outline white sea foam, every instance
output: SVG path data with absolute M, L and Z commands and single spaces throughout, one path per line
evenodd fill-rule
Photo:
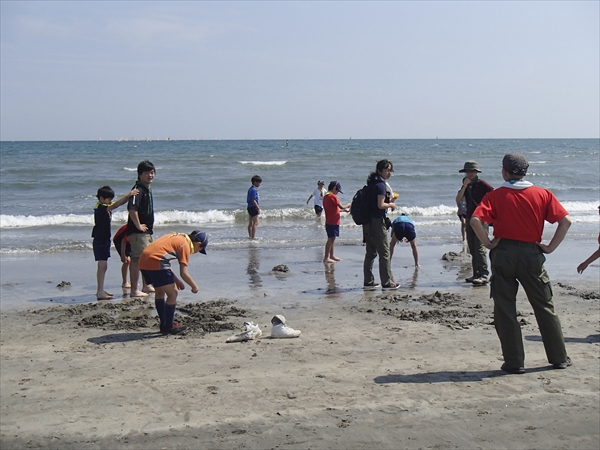
M 174 225 L 230 223 L 246 220 L 247 214 L 246 209 L 238 209 L 231 211 L 216 210 L 202 211 L 180 211 L 176 210 L 155 212 L 155 225 Z M 93 226 L 94 222 L 93 214 L 63 214 L 36 216 L 28 215 L 4 215 L 0 216 L 0 229 L 54 226 Z M 392 220 L 398 215 L 403 213 L 419 220 L 420 223 L 433 225 L 448 224 L 456 221 L 457 207 L 442 204 L 435 206 L 426 207 L 412 206 L 402 206 L 388 215 Z M 262 209 L 260 217 L 264 220 L 303 220 L 314 219 L 314 211 L 310 208 L 276 208 L 272 209 Z M 598 202 L 567 202 L 562 203 L 572 217 L 575 216 L 577 221 L 594 223 L 598 219 L 597 210 Z M 117 225 L 127 222 L 127 212 L 122 210 L 113 213 L 113 224 Z M 420 218 L 442 218 L 429 222 Z M 347 221 L 351 221 L 350 215 L 344 215 Z
M 287 159 L 286 161 L 237 161 L 241 164 L 248 165 L 254 165 L 273 166 L 279 166 L 283 165 L 287 163 Z

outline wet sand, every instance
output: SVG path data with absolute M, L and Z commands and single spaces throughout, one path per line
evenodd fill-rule
M 201 281 L 201 293 L 196 297 L 184 290 L 178 321 L 191 326 L 186 336 L 161 337 L 151 302 L 130 299 L 106 302 L 91 301 L 93 284 L 79 255 L 53 258 L 53 265 L 43 258 L 35 282 L 26 287 L 17 273 L 3 273 L 1 329 L 1 448 L 107 449 L 112 448 L 486 448 L 599 448 L 600 328 L 598 313 L 598 264 L 589 267 L 582 277 L 561 272 L 593 251 L 548 255 L 548 267 L 572 365 L 567 370 L 553 370 L 546 360 L 537 325 L 522 291 L 518 294 L 526 355 L 526 375 L 506 375 L 500 371 L 501 351 L 494 328 L 488 288 L 473 288 L 459 281 L 468 273 L 468 260 L 442 261 L 439 254 L 455 249 L 422 246 L 421 269 L 415 276 L 408 247 L 402 247 L 394 264 L 394 274 L 404 285 L 398 292 L 362 292 L 360 247 L 342 246 L 335 252 L 345 260 L 330 268 L 318 262 L 322 249 L 244 249 L 233 262 L 226 252 L 194 258 L 189 269 Z M 295 339 L 270 339 L 271 317 L 281 313 L 302 335 Z M 260 340 L 238 343 L 224 343 L 247 319 L 258 323 L 264 333 Z M 108 263 L 113 285 L 119 281 L 117 260 Z M 4 304 L 7 293 L 28 299 L 18 305 Z M 289 274 L 270 271 L 276 264 L 287 264 Z M 72 285 L 60 291 L 55 272 Z

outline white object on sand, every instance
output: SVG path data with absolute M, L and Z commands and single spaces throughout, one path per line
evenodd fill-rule
M 236 334 L 230 337 L 226 341 L 227 343 L 234 342 L 240 342 L 244 341 L 253 340 L 261 336 L 262 336 L 262 332 L 258 325 L 251 322 L 244 322 L 244 330 L 242 333 Z
M 272 338 L 294 338 L 300 336 L 301 332 L 300 330 L 296 330 L 286 325 L 286 318 L 282 315 L 276 315 L 271 320 L 272 326 L 273 324 L 271 335 Z

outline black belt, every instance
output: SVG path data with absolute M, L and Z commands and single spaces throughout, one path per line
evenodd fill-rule
M 504 244 L 507 245 L 519 247 L 524 248 L 539 248 L 539 247 L 536 243 L 526 242 L 509 239 L 502 238 L 499 244 L 500 245 Z

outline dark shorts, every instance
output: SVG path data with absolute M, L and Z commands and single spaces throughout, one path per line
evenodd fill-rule
M 326 224 L 325 226 L 328 238 L 332 238 L 339 237 L 339 225 L 332 225 Z
M 258 215 L 259 213 L 258 209 L 255 207 L 248 207 L 247 210 L 250 216 L 250 217 L 254 217 Z
M 461 213 L 457 214 L 459 218 L 466 220 L 466 214 L 459 214 Z
M 96 261 L 107 261 L 110 256 L 110 252 L 111 242 L 110 238 L 105 239 L 97 238 L 93 238 L 93 248 L 94 256 Z
M 316 205 L 314 207 L 315 212 L 317 215 L 321 215 L 321 214 L 323 210 L 322 206 Z
M 413 224 L 405 222 L 398 222 L 393 225 L 394 233 L 397 239 L 401 240 L 405 238 L 410 242 L 416 238 L 416 232 Z
M 176 283 L 173 272 L 169 269 L 163 270 L 147 270 L 141 269 L 140 271 L 145 280 L 146 284 L 150 284 L 156 288 Z
M 131 246 L 130 244 L 126 244 L 125 252 L 125 256 L 127 256 L 127 257 L 131 255 Z M 122 257 L 121 252 L 121 247 L 116 245 L 115 244 L 115 248 L 118 254 Z

